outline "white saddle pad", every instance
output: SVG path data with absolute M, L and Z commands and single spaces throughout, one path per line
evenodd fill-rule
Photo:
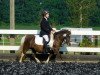
M 40 35 L 35 35 L 35 43 L 38 45 L 43 45 L 43 37 L 38 36 Z M 52 48 L 54 40 L 52 38 L 48 44 L 51 48 Z
M 38 35 L 35 35 L 35 43 L 38 45 L 43 45 L 43 38 Z

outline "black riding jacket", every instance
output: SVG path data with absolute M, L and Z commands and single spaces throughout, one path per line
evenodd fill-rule
M 43 18 L 40 24 L 41 31 L 40 32 L 40 36 L 42 37 L 44 35 L 50 35 L 50 33 L 52 29 L 48 21 L 49 20 L 47 20 L 44 18 Z

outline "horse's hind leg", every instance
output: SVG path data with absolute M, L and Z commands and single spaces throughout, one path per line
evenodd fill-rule
M 47 59 L 45 63 L 48 63 L 52 55 L 53 54 L 50 54 Z
M 36 56 L 36 54 L 33 54 L 34 57 L 37 63 L 42 63 L 40 61 Z
M 25 55 L 22 51 L 21 56 L 19 62 L 22 62 Z
M 37 63 L 42 63 L 40 61 L 36 56 L 36 52 L 34 48 L 31 48 L 32 52 L 33 52 L 33 56 L 35 59 Z

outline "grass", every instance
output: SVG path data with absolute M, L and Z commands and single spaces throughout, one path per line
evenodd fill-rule
M 23 29 L 30 30 L 36 30 L 40 29 L 40 25 L 39 24 L 29 23 L 16 23 L 15 28 L 16 29 L 20 29 L 25 30 Z M 10 24 L 8 23 L 0 22 L 0 29 L 10 29 Z M 66 25 L 68 26 L 64 25 L 59 25 L 55 26 L 51 26 L 56 28 L 59 29 L 66 27 L 73 27 L 71 26 L 70 26 Z M 100 26 L 96 27 L 89 27 L 94 29 L 92 30 L 100 30 Z
M 98 27 L 92 27 L 94 31 L 95 30 L 100 30 L 100 26 Z
M 3 35 L 4 37 L 4 39 L 0 40 L 0 45 L 3 45 L 3 41 L 4 41 L 4 45 L 10 45 L 10 41 L 9 37 L 8 39 L 9 35 Z M 20 45 L 21 41 L 21 38 L 25 35 L 14 35 L 16 36 L 15 41 L 15 45 Z
M 27 24 L 29 23 L 25 24 L 27 23 L 20 23 L 22 24 L 17 24 L 15 25 L 15 29 L 27 29 L 28 30 L 39 29 L 39 25 L 33 24 L 34 23 Z M 1 23 L 0 28 L 1 29 L 10 29 L 10 27 L 9 23 Z
M 30 30 L 39 30 L 40 29 L 40 25 L 39 24 L 35 24 L 31 23 L 30 24 L 26 23 L 20 23 L 22 24 L 17 24 L 15 25 L 15 29 L 20 29 L 25 30 L 23 29 Z M 0 29 L 10 29 L 10 27 L 9 23 L 3 23 L 0 25 Z M 58 29 L 60 29 L 67 26 L 62 25 L 59 25 L 57 26 L 51 26 L 56 28 Z

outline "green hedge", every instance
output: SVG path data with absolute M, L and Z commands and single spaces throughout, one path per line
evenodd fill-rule
M 100 0 L 85 0 L 81 3 L 81 0 L 15 0 L 15 11 L 16 23 L 32 23 L 39 24 L 39 23 L 41 19 L 41 14 L 40 16 L 41 11 L 45 10 L 49 10 L 50 12 L 50 20 L 53 25 L 63 25 L 77 27 L 81 27 L 79 22 L 80 18 L 80 12 L 79 14 L 80 4 L 82 5 L 83 9 L 82 8 L 83 20 L 82 27 L 92 26 L 96 26 L 100 25 Z M 11 0 L 0 0 L 0 21 L 2 21 L 8 23 L 9 23 L 9 1 Z

